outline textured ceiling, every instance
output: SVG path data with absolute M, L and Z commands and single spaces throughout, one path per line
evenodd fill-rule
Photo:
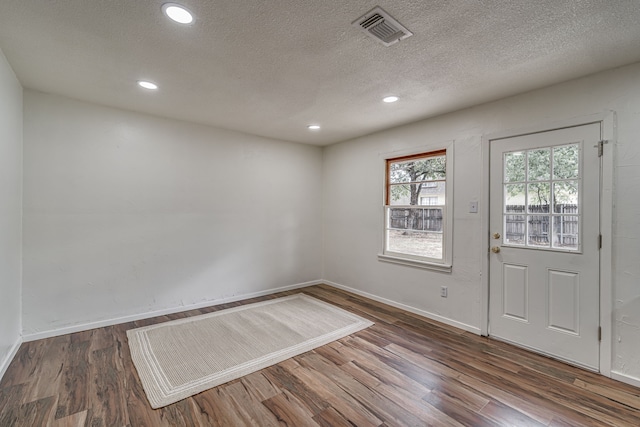
M 311 1 L 289 0 L 185 0 L 180 2 L 195 13 L 195 23 L 186 27 L 168 21 L 161 12 L 162 0 L 0 0 L 0 46 L 24 87 L 107 105 L 226 128 L 277 139 L 324 145 L 611 68 L 640 61 L 640 0 L 415 0 L 401 1 L 329 0 Z M 415 35 L 388 48 L 351 26 L 351 22 L 378 4 L 408 28 Z M 136 87 L 137 79 L 149 79 L 161 85 L 156 93 Z M 401 96 L 396 104 L 382 104 L 381 97 L 392 94 Z M 320 123 L 321 131 L 309 132 L 306 124 Z

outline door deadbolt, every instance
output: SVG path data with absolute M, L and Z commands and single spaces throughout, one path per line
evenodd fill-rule
M 495 239 L 499 239 L 501 237 L 500 233 L 497 233 L 497 232 L 493 234 L 493 238 Z

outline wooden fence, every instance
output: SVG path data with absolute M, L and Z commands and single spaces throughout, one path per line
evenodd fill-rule
M 401 208 L 390 208 L 390 228 L 394 229 L 442 232 L 442 227 L 443 223 L 442 218 L 442 208 L 417 208 L 413 209 Z
M 530 245 L 549 246 L 550 238 L 554 238 L 553 247 L 576 247 L 578 243 L 579 227 L 578 215 L 574 215 L 578 212 L 578 206 L 573 204 L 561 205 L 556 205 L 557 213 L 562 215 L 554 217 L 552 228 L 550 222 L 549 205 L 529 206 L 528 233 Z M 509 243 L 518 244 L 524 244 L 526 240 L 527 220 L 525 213 L 526 205 L 508 205 L 506 210 L 507 214 L 505 222 L 505 238 Z

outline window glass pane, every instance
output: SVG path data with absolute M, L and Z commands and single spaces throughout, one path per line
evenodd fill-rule
M 445 197 L 446 183 L 439 181 L 435 182 L 423 183 L 420 189 L 420 198 L 428 198 L 436 201 L 431 204 L 438 205 L 445 205 Z M 424 184 L 431 184 L 427 186 Z
M 578 181 L 563 181 L 553 183 L 554 191 L 554 213 L 578 213 Z
M 576 144 L 557 147 L 554 147 L 553 152 L 553 175 L 554 179 L 566 179 L 577 178 L 579 175 L 579 146 Z
M 504 187 L 505 209 L 505 213 L 519 213 L 524 212 L 525 208 L 525 184 L 506 184 Z
M 438 197 L 422 197 L 421 195 L 420 201 L 420 205 L 428 205 L 430 206 L 435 205 L 439 205 Z
M 561 215 L 553 217 L 553 247 L 563 249 L 578 250 L 579 222 L 579 217 L 575 215 Z
M 530 215 L 528 218 L 528 239 L 527 243 L 529 246 L 540 247 L 549 247 L 549 216 L 545 215 Z
M 390 205 L 419 205 L 419 197 L 421 188 L 420 184 L 415 183 L 413 184 L 406 184 L 390 185 L 390 194 L 389 201 Z
M 528 162 L 528 180 L 531 181 L 546 180 L 550 179 L 550 149 L 548 148 L 543 149 L 531 150 L 527 152 Z
M 525 156 L 524 152 L 514 152 L 512 153 L 506 153 L 504 156 L 504 166 L 505 164 L 504 178 L 506 182 L 525 181 Z
M 506 244 L 525 245 L 526 219 L 526 215 L 522 214 L 523 215 L 505 215 L 505 220 L 503 236 L 504 236 L 504 243 Z
M 401 163 L 391 163 L 389 171 L 389 182 L 393 184 L 394 183 L 412 182 L 410 172 L 411 166 L 406 163 Z M 410 163 L 413 164 L 413 162 Z
M 423 159 L 398 162 L 392 162 L 390 165 L 390 175 L 389 177 L 390 183 L 398 183 L 433 180 L 444 180 L 446 176 L 446 165 L 445 156 L 440 156 Z
M 528 184 L 527 204 L 529 213 L 549 213 L 550 197 L 550 184 L 546 182 L 541 182 L 539 183 L 534 183 Z
M 387 235 L 387 250 L 389 251 L 416 256 L 438 259 L 443 259 L 443 237 L 442 233 L 435 233 L 411 231 L 392 230 L 388 230 Z

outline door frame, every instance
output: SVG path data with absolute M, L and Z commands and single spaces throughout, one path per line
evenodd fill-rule
M 616 124 L 616 115 L 613 110 L 601 113 L 545 123 L 523 128 L 511 129 L 483 135 L 481 142 L 482 164 L 481 227 L 482 240 L 486 251 L 482 258 L 481 277 L 481 336 L 489 336 L 489 285 L 490 271 L 489 262 L 490 234 L 489 224 L 490 218 L 489 200 L 490 194 L 490 153 L 491 141 L 596 123 L 601 125 L 601 140 L 607 141 L 603 147 L 600 175 L 600 232 L 602 236 L 602 247 L 599 254 L 600 268 L 600 322 L 601 332 L 599 370 L 602 375 L 611 377 L 612 355 L 612 318 L 613 314 L 612 257 L 613 209 L 613 168 L 617 133 Z

